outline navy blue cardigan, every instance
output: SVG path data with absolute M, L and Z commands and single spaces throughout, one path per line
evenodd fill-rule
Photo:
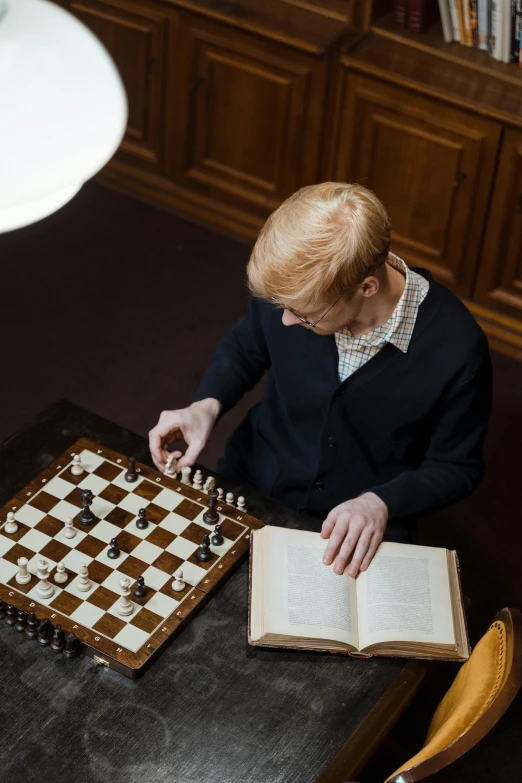
M 194 399 L 217 398 L 226 412 L 268 372 L 264 396 L 228 440 L 223 468 L 288 506 L 322 517 L 338 504 L 371 490 L 388 505 L 390 519 L 405 519 L 452 503 L 470 494 L 478 486 L 484 471 L 482 448 L 491 408 L 491 366 L 486 337 L 459 298 L 434 281 L 427 270 L 415 269 L 430 281 L 429 291 L 420 308 L 407 354 L 389 344 L 344 382 L 339 383 L 337 350 L 334 336 L 321 336 L 299 326 L 284 327 L 279 309 L 251 298 L 245 315 L 222 339 Z

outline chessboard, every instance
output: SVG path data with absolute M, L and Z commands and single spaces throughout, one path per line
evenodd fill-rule
M 197 553 L 205 533 L 212 534 L 213 528 L 202 520 L 208 506 L 207 493 L 140 463 L 136 463 L 137 480 L 133 483 L 126 482 L 127 457 L 83 437 L 43 471 L 0 510 L 0 599 L 25 612 L 34 612 L 39 620 L 45 619 L 76 635 L 81 650 L 99 663 L 133 678 L 140 676 L 231 574 L 248 552 L 251 530 L 264 526 L 260 520 L 220 500 L 217 506 L 223 539 L 219 546 L 210 545 L 212 556 L 206 563 L 198 560 Z M 37 595 L 37 564 L 43 558 L 49 565 L 49 580 L 54 593 L 47 599 Z M 121 594 L 119 583 L 125 577 L 131 581 L 132 612 L 124 617 L 119 614 L 116 605 Z M 91 509 L 97 520 L 86 527 L 78 519 L 82 509 L 82 493 L 87 488 L 93 493 Z M 16 579 L 19 558 L 27 558 L 31 581 L 20 585 Z M 87 591 L 78 591 L 77 584 L 83 563 L 87 565 L 91 585 Z M 64 584 L 55 584 L 56 566 L 63 562 L 68 579 Z M 181 567 L 185 586 L 181 592 L 172 589 L 175 572 Z M 8 512 L 13 512 L 17 525 L 16 532 L 9 534 L 4 530 Z M 144 576 L 146 595 L 138 599 L 133 593 L 139 576 Z M 110 540 L 117 538 L 120 555 L 115 559 L 108 558 Z M 74 455 L 79 455 L 84 472 L 78 476 L 71 472 Z M 145 509 L 149 525 L 139 530 L 136 524 L 140 509 Z M 76 533 L 75 538 L 66 538 L 65 521 L 72 518 Z

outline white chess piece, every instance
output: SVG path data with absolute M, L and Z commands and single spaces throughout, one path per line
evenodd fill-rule
M 83 475 L 84 469 L 81 464 L 81 458 L 79 454 L 75 454 L 73 458 L 73 464 L 71 468 L 71 474 L 77 476 Z
M 15 519 L 15 514 L 11 511 L 7 513 L 7 520 L 5 524 L 3 529 L 5 533 L 10 534 L 15 534 L 18 530 L 18 525 Z
M 209 476 L 206 481 L 203 488 L 204 492 L 208 494 L 211 488 L 215 487 L 215 482 L 216 484 L 214 477 L 210 476 Z
M 185 583 L 183 580 L 183 572 L 180 567 L 174 574 L 175 580 L 172 584 L 172 589 L 175 591 L 181 591 L 185 589 Z
M 237 509 L 243 512 L 243 513 L 247 513 L 246 512 L 245 498 L 243 496 L 239 496 L 237 500 Z
M 197 469 L 194 476 L 193 487 L 194 489 L 198 490 L 202 490 L 203 486 L 203 478 L 201 470 Z
M 68 581 L 68 575 L 66 572 L 64 562 L 59 562 L 56 567 L 56 571 L 54 577 L 54 581 L 58 584 L 62 584 Z
M 167 460 L 164 472 L 166 476 L 174 477 L 175 478 L 177 474 L 177 467 L 176 460 L 173 454 L 170 454 Z
M 234 497 L 233 493 L 230 493 L 230 492 L 226 494 L 226 503 L 231 506 L 234 506 Z
M 91 581 L 88 577 L 88 570 L 87 566 L 84 562 L 80 568 L 78 577 L 76 582 L 76 586 L 79 591 L 83 592 L 87 592 L 91 587 Z
M 130 594 L 130 581 L 127 577 L 123 577 L 119 583 L 120 597 L 117 602 L 116 607 L 118 614 L 125 616 L 130 615 L 133 611 L 133 605 L 128 597 Z
M 218 501 L 223 501 L 224 495 L 223 489 L 219 488 L 217 489 L 218 495 Z
M 67 539 L 73 539 L 76 535 L 76 531 L 73 525 L 73 518 L 67 518 L 65 522 L 64 537 Z
M 28 559 L 25 557 L 21 557 L 17 559 L 17 564 L 19 568 L 18 572 L 15 577 L 17 584 L 28 584 L 31 580 L 31 575 L 28 571 L 27 567 L 28 563 Z
M 37 595 L 42 598 L 50 598 L 54 593 L 54 588 L 48 580 L 49 572 L 49 565 L 47 561 L 43 559 L 40 559 L 37 564 L 37 575 L 40 580 L 36 588 Z
M 181 468 L 181 483 L 185 484 L 190 485 L 191 481 L 191 468 L 188 466 L 186 466 Z

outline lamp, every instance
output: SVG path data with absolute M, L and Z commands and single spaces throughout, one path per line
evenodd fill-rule
M 103 167 L 117 150 L 125 130 L 127 119 L 127 101 L 122 81 L 110 56 L 96 37 L 78 20 L 60 7 L 47 0 L 0 0 L 0 232 L 16 229 L 41 219 L 63 206 L 77 193 L 83 184 Z

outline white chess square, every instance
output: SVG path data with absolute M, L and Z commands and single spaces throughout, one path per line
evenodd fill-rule
M 110 548 L 110 545 L 107 545 L 95 558 L 96 560 L 110 567 L 114 568 L 128 558 L 129 554 L 124 552 L 120 550 L 120 554 L 118 558 L 113 559 L 108 557 L 108 552 Z
M 105 613 L 106 611 L 97 606 L 88 602 L 83 602 L 70 616 L 71 620 L 84 626 L 91 628 L 98 622 Z
M 109 614 L 117 617 L 121 620 L 127 623 L 131 621 L 139 612 L 143 608 L 139 605 L 132 601 L 131 602 L 133 609 L 132 613 L 124 616 L 119 614 L 116 607 L 118 602 L 117 601 L 107 610 Z
M 90 531 L 91 536 L 105 543 L 109 543 L 111 539 L 116 538 L 121 531 L 119 527 L 105 520 L 102 520 L 95 525 Z
M 71 549 L 65 557 L 64 556 L 63 562 L 66 567 L 71 570 L 78 574 L 81 566 L 84 562 L 88 566 L 92 562 L 93 558 L 90 556 L 74 549 Z
M 91 510 L 98 519 L 104 519 L 115 507 L 115 505 L 104 499 L 99 497 L 95 497 L 91 506 Z
M 154 499 L 154 504 L 166 510 L 171 511 L 185 498 L 182 495 L 167 488 L 163 488 L 161 492 Z
M 234 544 L 234 542 L 224 537 L 222 545 L 216 546 L 211 543 L 210 550 L 219 556 L 224 555 Z M 211 538 L 212 540 L 212 535 Z
M 81 464 L 84 469 L 89 472 L 96 470 L 99 466 L 105 462 L 105 458 L 101 455 L 96 454 L 88 450 L 85 450 L 80 453 L 81 459 Z M 71 456 L 71 462 L 70 466 L 72 466 L 73 462 Z
M 34 552 L 37 552 L 44 548 L 46 544 L 52 540 L 51 537 L 35 529 L 31 529 L 19 540 L 19 544 L 26 547 Z
M 180 602 L 158 591 L 146 604 L 147 609 L 164 618 L 168 618 L 177 607 Z
M 65 526 L 54 536 L 54 539 L 66 545 L 71 548 L 74 548 L 78 546 L 88 534 L 74 525 L 74 528 L 76 532 L 74 538 L 68 538 L 64 535 L 66 531 Z
M 58 476 L 56 476 L 49 481 L 45 487 L 45 492 L 59 499 L 63 499 L 74 490 L 74 485 Z
M 18 566 L 6 560 L 0 559 L 0 581 L 6 583 L 16 574 L 18 570 Z
M 116 570 L 115 570 L 102 582 L 102 586 L 110 590 L 117 595 L 121 595 L 120 594 L 119 582 L 124 578 L 130 580 L 132 585 L 132 579 L 125 574 Z M 115 561 L 112 561 L 113 565 Z
M 185 562 L 181 567 L 183 572 L 183 578 L 185 582 L 191 585 L 195 586 L 199 584 L 203 578 L 207 576 L 207 571 L 204 569 L 194 564 L 189 562 Z
M 151 565 L 163 553 L 163 549 L 145 540 L 132 550 L 132 556 Z
M 39 582 L 36 582 L 35 586 L 31 590 L 27 595 L 27 597 L 38 602 L 42 604 L 47 605 L 59 595 L 63 590 L 55 584 L 51 583 L 53 588 L 53 593 L 48 598 L 44 598 L 38 594 L 37 589 Z
M 45 559 L 38 553 L 29 559 L 28 564 L 28 570 L 32 575 L 37 575 L 38 565 L 41 560 L 45 560 L 49 567 L 49 573 L 56 566 L 56 562 L 47 557 Z
M 132 625 L 127 624 L 113 639 L 113 641 L 125 648 L 133 652 L 137 652 L 149 638 L 151 635 Z
M 124 498 L 118 505 L 120 507 L 127 511 L 136 515 L 141 508 L 145 508 L 151 502 L 146 499 L 131 493 Z
M 8 538 L 7 535 L 0 535 L 0 558 L 4 556 L 14 545 L 16 542 L 13 540 Z
M 98 495 L 108 486 L 110 482 L 96 475 L 87 474 L 85 478 L 81 482 L 78 486 L 82 490 L 86 489 L 90 489 L 94 495 Z
M 148 586 L 154 590 L 158 591 L 173 577 L 157 568 L 153 566 L 150 566 L 144 571 L 143 575 L 145 580 L 145 585 Z
M 80 513 L 80 509 L 72 504 L 65 500 L 61 500 L 58 504 L 51 509 L 50 515 L 59 520 L 65 522 L 67 518 L 74 518 Z
M 133 535 L 142 539 L 146 539 L 150 533 L 154 530 L 156 526 L 155 523 L 149 522 L 148 528 L 141 529 L 136 526 L 136 521 L 138 517 L 137 517 L 127 524 L 124 529 Z
M 111 483 L 130 492 L 140 484 L 145 478 L 139 475 L 135 482 L 128 482 L 125 480 L 126 466 L 124 470 L 123 468 L 122 471 Z
M 186 560 L 198 549 L 199 545 L 179 536 L 165 549 L 167 551 Z
M 80 598 L 85 599 L 90 595 L 97 589 L 99 585 L 94 581 L 90 580 L 90 585 L 88 590 L 78 590 L 78 581 L 80 577 L 76 575 L 76 577 L 66 584 L 64 588 L 66 591 L 71 593 Z M 63 562 L 65 563 L 65 559 Z
M 170 513 L 169 515 L 162 520 L 159 524 L 159 526 L 164 528 L 170 532 L 179 535 L 190 525 L 190 520 L 189 520 L 174 513 Z
M 33 527 L 45 517 L 46 513 L 30 505 L 25 505 L 15 512 L 15 519 L 20 522 L 30 527 Z

